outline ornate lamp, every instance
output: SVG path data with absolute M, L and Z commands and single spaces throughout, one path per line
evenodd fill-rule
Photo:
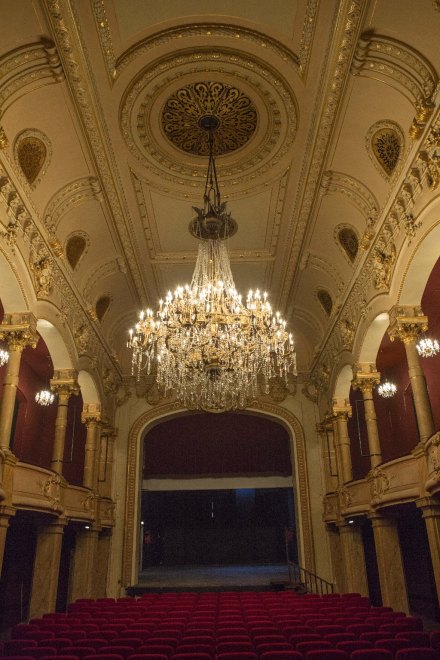
M 293 338 L 286 330 L 286 323 L 277 312 L 273 312 L 266 293 L 261 293 L 258 289 L 249 292 L 245 304 L 235 287 L 225 241 L 237 231 L 237 224 L 221 201 L 214 155 L 214 133 L 220 123 L 215 115 L 205 115 L 199 121 L 199 126 L 209 134 L 209 160 L 202 208 L 194 208 L 196 216 L 189 224 L 190 233 L 199 240 L 198 256 L 191 283 L 177 287 L 174 293 L 169 292 L 164 300 L 159 301 L 159 309 L 155 313 L 150 309 L 141 312 L 137 323 L 129 332 L 128 346 L 132 349 L 132 371 L 139 378 L 141 373 L 156 370 L 157 385 L 166 394 L 174 391 L 178 399 L 188 408 L 216 412 L 245 407 L 258 395 L 260 383 L 264 392 L 268 392 L 270 378 L 279 377 L 287 381 L 288 373 L 296 373 L 296 357 Z
M 54 401 L 55 397 L 55 394 L 49 390 L 45 389 L 38 391 L 35 396 L 35 400 L 39 405 L 43 406 L 47 406 L 51 405 Z
M 436 339 L 432 339 L 427 337 L 422 337 L 419 341 L 416 346 L 418 352 L 420 356 L 425 358 L 432 357 L 439 353 L 440 349 L 439 343 Z
M 8 362 L 9 358 L 9 353 L 8 351 L 4 349 L 0 349 L 0 367 L 3 367 Z
M 396 393 L 397 392 L 397 388 L 395 384 L 387 380 L 386 380 L 381 383 L 377 386 L 377 391 L 380 396 L 384 398 L 389 398 L 393 397 Z

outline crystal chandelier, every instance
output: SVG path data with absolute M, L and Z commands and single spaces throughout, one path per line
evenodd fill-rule
M 440 350 L 439 342 L 435 339 L 425 337 L 420 339 L 416 346 L 418 352 L 420 356 L 426 358 L 435 356 Z
M 43 406 L 47 406 L 51 405 L 54 401 L 55 397 L 55 394 L 49 390 L 44 389 L 40 391 L 35 395 L 35 400 L 39 405 Z
M 377 391 L 380 396 L 384 398 L 389 398 L 393 397 L 396 393 L 397 392 L 397 388 L 395 384 L 387 380 L 386 380 L 380 384 L 377 388 Z
M 200 119 L 200 126 L 209 133 L 209 160 L 205 188 L 203 209 L 195 208 L 196 216 L 190 223 L 189 230 L 199 241 L 198 255 L 191 283 L 177 288 L 159 303 L 159 308 L 155 313 L 150 309 L 141 312 L 137 323 L 129 332 L 128 347 L 132 348 L 132 370 L 139 378 L 141 373 L 156 370 L 157 385 L 164 394 L 175 393 L 178 400 L 187 408 L 216 412 L 245 407 L 257 397 L 260 383 L 265 394 L 269 391 L 269 379 L 280 377 L 286 382 L 289 373 L 296 374 L 296 357 L 293 338 L 286 330 L 286 323 L 277 312 L 273 312 L 266 294 L 257 290 L 249 292 L 245 304 L 235 287 L 225 241 L 237 231 L 237 224 L 221 201 L 213 149 L 213 135 L 220 122 L 215 116 L 208 115 Z
M 9 353 L 7 350 L 1 349 L 0 350 L 0 367 L 3 367 L 8 362 L 9 358 Z

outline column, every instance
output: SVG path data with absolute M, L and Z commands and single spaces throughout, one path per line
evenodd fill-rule
M 440 501 L 427 497 L 416 501 L 416 505 L 421 509 L 422 515 L 426 525 L 431 558 L 438 600 L 440 604 Z
M 420 442 L 424 443 L 434 434 L 435 430 L 431 406 L 429 398 L 425 376 L 421 364 L 419 355 L 417 351 L 416 344 L 421 335 L 428 329 L 428 318 L 424 316 L 420 307 L 406 306 L 402 307 L 394 306 L 390 312 L 390 325 L 388 329 L 388 333 L 392 342 L 397 338 L 404 342 L 409 373 L 420 438 Z
M 96 562 L 98 558 L 98 538 L 101 530 L 100 526 L 92 524 L 86 524 L 82 530 L 76 534 L 76 541 L 71 572 L 72 578 L 70 600 L 72 602 L 79 598 L 95 598 L 96 576 L 95 572 Z
M 335 493 L 338 485 L 338 469 L 334 441 L 333 424 L 327 419 L 320 424 L 317 424 L 316 428 L 321 438 L 322 456 L 324 471 L 325 493 Z
M 117 434 L 115 429 L 107 424 L 101 433 L 101 441 L 100 462 L 99 473 L 101 481 L 98 484 L 99 493 L 102 497 L 111 498 L 112 490 L 112 482 L 115 438 Z
M 99 426 L 101 418 L 100 404 L 90 403 L 84 405 L 81 419 L 87 428 L 87 433 L 85 449 L 85 456 L 83 480 L 83 486 L 92 490 L 96 490 L 97 480 L 97 460 L 98 452 Z
M 339 529 L 341 548 L 342 561 L 345 573 L 345 590 L 349 592 L 357 592 L 367 596 L 369 595 L 362 531 L 361 527 L 355 522 L 351 524 L 345 521 L 338 525 Z
M 341 593 L 348 591 L 346 585 L 343 559 L 340 534 L 337 526 L 333 524 L 327 524 L 326 527 L 329 544 L 331 561 L 336 592 Z
M 15 508 L 8 506 L 0 506 L 0 577 L 1 577 L 4 555 L 6 540 L 7 532 L 10 520 L 10 519 L 15 513 Z
M 0 449 L 9 450 L 10 444 L 10 439 L 16 394 L 19 378 L 19 372 L 22 352 L 27 345 L 35 348 L 38 341 L 38 335 L 36 329 L 36 318 L 29 312 L 21 313 L 5 314 L 0 327 L 0 340 L 8 342 L 9 359 L 7 364 L 0 407 Z
M 333 400 L 332 413 L 336 423 L 336 444 L 339 449 L 341 468 L 342 473 L 340 477 L 340 483 L 344 484 L 353 479 L 350 446 L 350 441 L 348 431 L 348 420 L 352 413 L 351 405 L 345 400 L 341 401 Z
M 374 513 L 369 516 L 372 522 L 379 576 L 383 605 L 392 607 L 395 611 L 403 611 L 409 614 L 409 607 L 404 567 L 398 534 L 397 523 L 395 519 L 383 516 L 378 513 Z
M 36 550 L 32 581 L 29 615 L 30 618 L 39 617 L 45 613 L 55 611 L 57 596 L 61 551 L 64 529 L 67 522 L 65 518 L 61 518 L 39 528 L 38 533 Z
M 371 364 L 362 364 L 357 366 L 352 383 L 353 388 L 361 391 L 363 396 L 368 439 L 370 455 L 371 468 L 378 466 L 382 461 L 382 457 L 376 415 L 373 397 L 373 388 L 380 383 L 380 374 L 375 369 L 375 365 Z
M 97 556 L 98 560 L 95 565 L 95 579 L 94 598 L 104 598 L 107 594 L 107 579 L 110 557 L 111 531 L 110 529 L 105 529 L 98 535 L 97 552 Z
M 62 475 L 63 466 L 66 430 L 67 426 L 68 404 L 70 396 L 79 394 L 80 390 L 77 380 L 77 371 L 70 369 L 64 369 L 62 370 L 56 370 L 50 382 L 51 390 L 58 395 L 57 404 L 57 415 L 55 425 L 55 432 L 51 463 L 51 469 L 58 474 Z

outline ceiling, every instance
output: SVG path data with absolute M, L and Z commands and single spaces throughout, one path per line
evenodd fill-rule
M 175 0 L 159 3 L 146 0 L 1 0 L 0 94 L 2 125 L 10 143 L 9 158 L 16 183 L 33 208 L 64 276 L 93 321 L 96 302 L 105 295 L 111 303 L 99 322 L 103 339 L 126 374 L 131 360 L 125 345 L 127 329 L 135 322 L 139 307 L 155 307 L 160 296 L 191 278 L 198 244 L 188 231 L 193 206 L 201 206 L 207 161 L 197 128 L 200 117 L 212 113 L 220 118 L 217 165 L 222 195 L 238 224 L 238 232 L 228 241 L 237 288 L 244 293 L 255 286 L 268 291 L 274 306 L 280 308 L 296 338 L 299 371 L 309 371 L 368 255 L 369 245 L 409 160 L 423 115 L 417 108 L 433 95 L 440 66 L 438 2 L 405 0 Z M 18 157 L 19 142 L 26 136 L 37 137 L 47 150 L 33 182 L 28 181 Z M 79 233 L 86 247 L 73 269 L 65 256 L 67 240 Z M 360 247 L 350 256 L 338 239 L 339 230 L 349 228 Z M 324 306 L 317 296 L 320 289 L 330 295 L 332 308 Z

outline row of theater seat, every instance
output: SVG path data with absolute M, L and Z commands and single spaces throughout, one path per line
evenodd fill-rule
M 161 660 L 324 660 L 370 659 L 375 660 L 440 660 L 440 632 L 424 633 L 421 619 L 396 612 L 387 607 L 371 607 L 369 600 L 357 594 L 302 595 L 286 592 L 246 592 L 146 594 L 139 598 L 80 600 L 70 605 L 68 613 L 53 613 L 15 626 L 10 639 L 3 642 L 0 652 L 10 660 Z

